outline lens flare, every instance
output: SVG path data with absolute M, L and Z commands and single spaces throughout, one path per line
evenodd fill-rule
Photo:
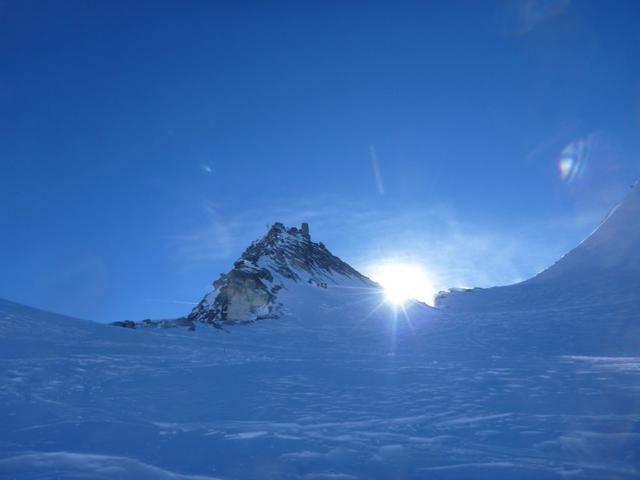
M 569 143 L 562 151 L 558 166 L 561 180 L 568 182 L 572 182 L 581 176 L 591 155 L 596 136 L 592 134 L 584 138 Z
M 571 174 L 573 170 L 574 162 L 573 158 L 569 157 L 565 157 L 560 160 L 559 164 L 559 168 L 560 174 L 562 180 L 566 180 Z

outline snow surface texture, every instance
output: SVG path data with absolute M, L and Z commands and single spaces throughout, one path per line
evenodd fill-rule
M 640 477 L 640 319 L 638 217 L 639 196 L 637 188 L 590 238 L 543 274 L 516 286 L 451 293 L 440 298 L 441 311 L 414 301 L 398 312 L 384 302 L 380 289 L 359 283 L 319 285 L 285 279 L 278 296 L 283 315 L 246 325 L 224 325 L 224 329 L 125 329 L 94 324 L 0 300 L 0 479 L 112 479 L 454 479 L 636 478 Z

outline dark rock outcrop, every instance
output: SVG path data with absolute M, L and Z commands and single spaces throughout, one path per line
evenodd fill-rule
M 156 320 L 146 319 L 141 321 L 135 322 L 131 320 L 117 321 L 111 323 L 110 325 L 119 327 L 132 329 L 149 328 L 169 328 L 186 327 L 192 330 L 196 328 L 192 321 L 185 317 L 181 317 L 181 318 L 165 320 Z

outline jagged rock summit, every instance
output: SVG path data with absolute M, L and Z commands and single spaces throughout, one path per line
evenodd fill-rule
M 128 328 L 162 328 L 185 327 L 193 329 L 199 324 L 207 324 L 219 328 L 225 325 L 240 323 L 248 323 L 263 319 L 280 317 L 285 310 L 279 294 L 294 286 L 325 289 L 336 287 L 351 287 L 380 290 L 382 287 L 331 253 L 322 242 L 312 242 L 308 224 L 303 222 L 300 228 L 294 227 L 288 228 L 278 221 L 272 225 L 264 236 L 251 244 L 234 264 L 233 268 L 213 282 L 213 288 L 187 316 L 172 320 L 147 320 L 136 322 L 129 320 L 114 322 L 113 325 Z
M 330 288 L 337 285 L 356 285 L 362 287 L 381 288 L 377 284 L 331 253 L 322 242 L 317 243 L 312 241 L 307 223 L 303 223 L 300 228 L 295 227 L 287 228 L 279 222 L 272 225 L 262 238 L 253 242 L 244 252 L 229 272 L 220 276 L 213 284 L 214 290 L 205 296 L 187 317 L 188 321 L 194 324 L 203 323 L 219 326 L 230 323 L 244 323 L 262 319 L 279 317 L 283 311 L 283 306 L 279 299 L 279 292 L 292 283 L 302 283 L 314 288 Z

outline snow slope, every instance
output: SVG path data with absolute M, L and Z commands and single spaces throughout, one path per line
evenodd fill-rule
M 399 311 L 384 303 L 382 291 L 365 282 L 316 284 L 288 279 L 276 293 L 282 315 L 245 325 L 223 322 L 215 328 L 130 329 L 116 328 L 47 313 L 0 299 L 0 479 L 72 478 L 169 479 L 455 479 L 636 478 L 640 475 L 640 355 L 638 351 L 639 295 L 618 280 L 635 281 L 632 261 L 585 267 L 577 254 L 568 255 L 553 268 L 565 271 L 511 287 L 450 294 L 440 312 L 414 301 Z M 638 225 L 627 221 L 612 225 L 616 212 L 598 230 L 617 242 L 616 229 L 630 226 L 629 236 Z M 609 275 L 611 285 L 603 287 L 597 278 L 581 283 L 585 271 Z M 586 241 L 579 248 L 594 243 L 602 253 L 612 247 L 603 240 Z
M 632 315 L 638 311 L 638 292 L 640 288 L 640 182 L 635 184 L 622 202 L 613 209 L 597 229 L 586 239 L 552 266 L 534 277 L 521 283 L 509 286 L 442 293 L 436 300 L 436 305 L 443 309 L 468 310 L 509 310 L 514 308 L 568 310 L 587 308 L 614 308 Z

